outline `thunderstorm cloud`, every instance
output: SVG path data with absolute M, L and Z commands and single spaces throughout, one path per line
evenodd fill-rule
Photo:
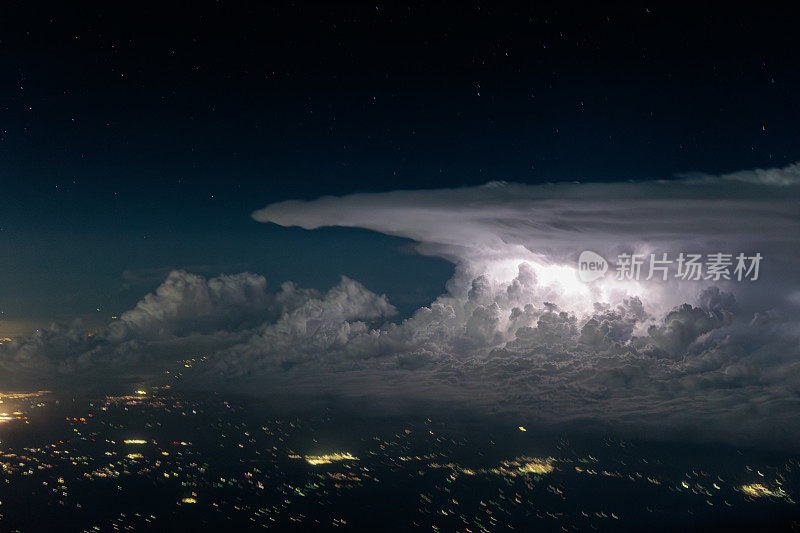
M 387 298 L 346 277 L 327 291 L 302 289 L 289 282 L 271 290 L 264 278 L 251 272 L 208 279 L 185 271 L 172 271 L 158 289 L 100 331 L 88 332 L 79 322 L 52 326 L 29 337 L 0 343 L 0 368 L 13 380 L 45 370 L 54 377 L 118 372 L 155 367 L 188 350 L 208 354 L 208 364 L 199 374 L 197 383 L 233 384 L 255 392 L 280 389 L 299 394 L 333 392 L 364 397 L 452 400 L 495 412 L 525 412 L 545 421 L 609 424 L 634 431 L 686 432 L 700 438 L 771 439 L 800 444 L 800 328 L 800 169 L 794 165 L 780 169 L 744 171 L 721 176 L 694 174 L 667 181 L 525 185 L 494 182 L 481 187 L 365 194 L 272 204 L 252 214 L 257 221 L 309 229 L 333 226 L 362 228 L 415 241 L 418 252 L 451 261 L 455 269 L 444 294 L 404 319 Z M 760 253 L 763 259 L 758 280 L 715 279 L 617 280 L 612 266 L 604 278 L 587 285 L 577 278 L 577 258 L 582 250 L 592 250 L 611 262 L 622 253 L 676 257 L 681 253 Z

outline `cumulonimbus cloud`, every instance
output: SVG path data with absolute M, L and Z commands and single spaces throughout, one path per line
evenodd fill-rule
M 210 356 L 197 383 L 258 383 L 258 391 L 272 384 L 295 391 L 416 395 L 479 404 L 493 411 L 535 411 L 542 419 L 564 421 L 600 420 L 623 426 L 652 428 L 657 425 L 731 437 L 770 438 L 765 428 L 800 416 L 800 279 L 800 223 L 798 166 L 717 176 L 694 175 L 667 182 L 524 185 L 500 183 L 452 190 L 399 191 L 274 204 L 254 213 L 256 220 L 311 229 L 327 226 L 358 227 L 415 240 L 421 253 L 443 257 L 455 265 L 445 293 L 407 317 L 398 319 L 390 301 L 347 277 L 328 291 L 303 290 L 288 282 L 271 291 L 263 277 L 249 273 L 207 279 L 184 271 L 171 272 L 160 287 L 107 327 L 90 335 L 79 323 L 61 325 L 0 345 L 0 365 L 9 376 L 46 369 L 58 376 L 151 365 L 190 348 Z M 576 256 L 588 248 L 610 259 L 621 252 L 662 253 L 759 252 L 765 257 L 759 281 L 619 281 L 608 279 L 588 285 L 576 278 Z M 785 430 L 779 438 L 800 444 L 800 431 Z M 380 385 L 402 382 L 402 390 Z
M 415 240 L 421 253 L 447 258 L 458 267 L 449 291 L 463 295 L 470 290 L 472 280 L 480 275 L 508 280 L 516 274 L 516 266 L 524 261 L 539 269 L 544 265 L 575 265 L 579 252 L 590 249 L 610 259 L 623 252 L 668 253 L 674 258 L 681 252 L 763 253 L 765 274 L 757 284 L 733 286 L 742 302 L 762 307 L 774 305 L 799 290 L 797 263 L 800 252 L 800 168 L 796 164 L 780 169 L 744 171 L 721 176 L 694 174 L 678 180 L 616 183 L 568 183 L 529 185 L 495 182 L 479 187 L 444 190 L 400 191 L 323 198 L 312 201 L 290 201 L 273 204 L 253 213 L 254 220 L 311 229 L 327 226 L 358 227 Z M 697 294 L 697 287 L 677 283 L 653 285 L 660 297 L 649 297 L 649 304 L 664 312 Z M 612 296 L 595 292 L 584 298 L 584 308 L 594 300 Z M 539 271 L 539 277 L 547 277 L 548 271 Z
M 800 166 L 794 165 L 779 169 L 745 171 L 719 176 L 691 174 L 676 180 L 633 183 L 572 183 L 525 185 L 494 182 L 481 187 L 426 191 L 398 191 L 275 203 L 253 213 L 255 220 L 311 229 L 327 226 L 360 227 L 417 241 L 419 252 L 448 259 L 456 266 L 446 294 L 401 323 L 353 341 L 353 352 L 401 354 L 399 361 L 424 366 L 426 361 L 440 361 L 438 374 L 465 383 L 489 383 L 486 389 L 508 391 L 499 401 L 515 405 L 547 405 L 562 418 L 587 416 L 601 406 L 607 418 L 641 420 L 648 414 L 678 424 L 682 416 L 667 406 L 696 409 L 696 415 L 685 415 L 684 426 L 706 418 L 706 428 L 726 428 L 759 393 L 771 391 L 757 401 L 785 405 L 796 419 L 800 409 L 793 395 L 798 387 L 798 295 L 800 291 Z M 759 281 L 752 282 L 658 280 L 650 283 L 580 285 L 574 280 L 576 260 L 581 250 L 592 250 L 610 258 L 622 253 L 761 253 L 765 260 Z M 749 425 L 739 417 L 740 428 Z

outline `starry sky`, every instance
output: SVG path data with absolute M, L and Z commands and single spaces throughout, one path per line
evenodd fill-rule
M 404 315 L 440 295 L 453 267 L 444 260 L 408 253 L 408 240 L 353 228 L 324 228 L 311 232 L 255 222 L 249 213 L 273 202 L 354 193 L 479 185 L 496 179 L 522 183 L 671 179 L 680 172 L 726 173 L 742 169 L 782 167 L 800 159 L 797 92 L 799 81 L 794 13 L 767 8 L 678 8 L 670 4 L 569 6 L 558 3 L 525 6 L 475 2 L 384 4 L 197 2 L 177 8 L 151 4 L 48 5 L 9 1 L 0 8 L 0 273 L 0 336 L 22 334 L 55 320 L 79 316 L 89 325 L 106 323 L 160 284 L 173 267 L 209 276 L 246 271 L 263 274 L 273 287 L 290 278 L 307 287 L 329 288 L 343 273 L 386 295 Z

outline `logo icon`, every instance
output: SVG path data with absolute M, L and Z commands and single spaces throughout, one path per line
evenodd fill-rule
M 608 263 L 603 257 L 596 253 L 588 250 L 581 252 L 578 262 L 578 275 L 580 280 L 585 283 L 590 283 L 604 276 L 608 269 Z

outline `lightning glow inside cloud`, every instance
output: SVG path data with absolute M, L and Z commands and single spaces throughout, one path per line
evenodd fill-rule
M 800 444 L 800 376 L 800 170 L 796 164 L 782 169 L 745 171 L 725 176 L 691 175 L 667 182 L 522 185 L 501 183 L 451 190 L 399 191 L 276 203 L 254 213 L 255 220 L 312 229 L 328 226 L 358 227 L 414 240 L 420 253 L 448 259 L 455 267 L 444 293 L 406 318 L 401 318 L 387 298 L 346 277 L 327 291 L 300 289 L 289 281 L 272 291 L 263 277 L 249 273 L 207 279 L 185 271 L 173 271 L 162 285 L 102 331 L 90 333 L 79 323 L 61 325 L 0 344 L 0 364 L 5 376 L 97 376 L 155 367 L 192 351 L 207 354 L 209 363 L 196 382 L 213 388 L 227 382 L 238 391 L 357 395 L 371 398 L 436 398 L 497 411 L 533 412 L 544 421 L 602 422 L 639 431 L 690 432 L 697 438 L 774 439 Z M 586 249 L 612 260 L 621 253 L 761 253 L 764 259 L 758 281 L 617 280 L 612 269 L 592 284 L 580 281 L 576 259 Z
M 782 169 L 758 170 L 716 177 L 695 175 L 671 182 L 524 185 L 495 182 L 481 187 L 427 191 L 403 191 L 324 198 L 310 202 L 290 201 L 271 205 L 252 214 L 255 220 L 311 229 L 327 226 L 359 227 L 415 240 L 421 253 L 442 257 L 455 263 L 457 271 L 448 289 L 454 296 L 464 296 L 472 279 L 484 274 L 496 284 L 513 279 L 521 262 L 531 265 L 541 286 L 554 289 L 548 293 L 562 307 L 580 313 L 590 312 L 595 301 L 616 301 L 634 295 L 646 298 L 651 309 L 662 314 L 696 294 L 703 284 L 653 283 L 616 283 L 613 274 L 589 286 L 579 282 L 576 269 L 578 254 L 585 249 L 595 251 L 610 259 L 623 252 L 644 254 L 668 252 L 674 257 L 681 252 L 760 252 L 769 256 L 773 274 L 783 285 L 795 282 L 791 253 L 798 249 L 798 166 L 794 165 Z

